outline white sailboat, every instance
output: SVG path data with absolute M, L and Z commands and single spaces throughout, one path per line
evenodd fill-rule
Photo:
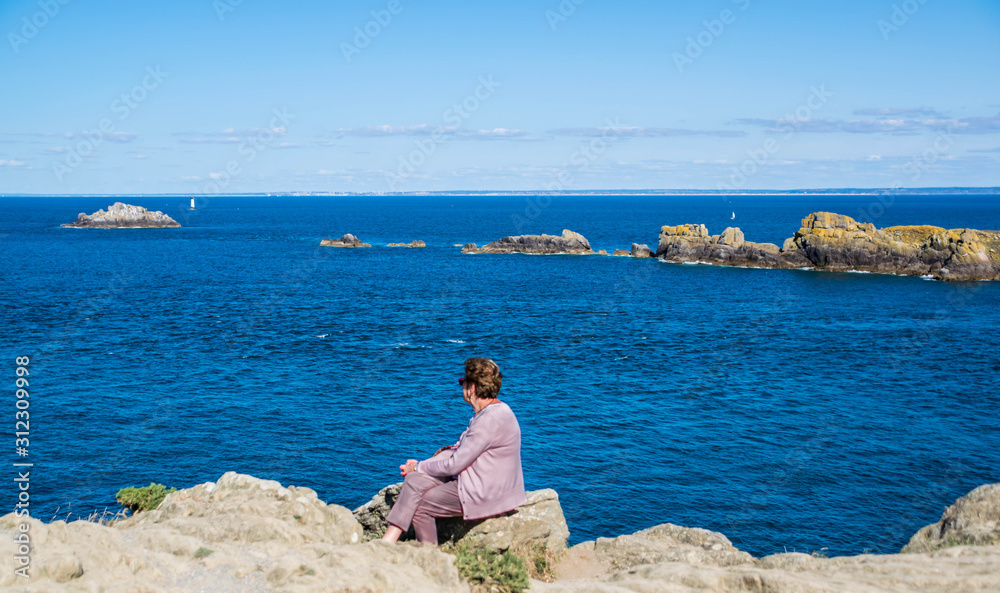
M 195 199 L 192 197 L 190 201 L 190 210 L 195 210 Z
M 731 220 L 734 220 L 735 218 L 735 212 L 732 212 L 731 216 Z

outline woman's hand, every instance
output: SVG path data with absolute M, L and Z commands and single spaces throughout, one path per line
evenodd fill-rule
M 404 464 L 400 466 L 401 475 L 405 477 L 406 475 L 414 470 L 418 462 L 418 461 L 414 459 L 410 459 Z

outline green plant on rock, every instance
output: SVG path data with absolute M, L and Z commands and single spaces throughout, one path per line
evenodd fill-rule
M 506 551 L 502 553 L 494 550 L 459 544 L 454 549 L 456 567 L 461 575 L 473 586 L 473 592 L 520 593 L 529 587 L 529 579 L 528 570 L 523 560 L 515 554 Z
M 213 550 L 204 547 L 200 547 L 194 554 L 194 558 L 203 558 L 208 556 L 212 554 Z
M 152 510 L 158 507 L 167 494 L 176 491 L 176 487 L 168 489 L 162 484 L 151 483 L 149 486 L 136 488 L 137 487 L 130 487 L 119 490 L 116 496 L 117 501 L 126 508 L 137 512 Z
M 529 576 L 547 582 L 552 582 L 554 579 L 554 566 L 557 560 L 556 556 L 548 546 L 537 544 L 532 547 L 530 551 L 526 556 L 528 558 L 529 572 Z

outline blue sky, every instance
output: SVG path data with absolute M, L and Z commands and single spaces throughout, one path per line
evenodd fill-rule
M 770 188 L 1000 186 L 1000 4 L 994 0 L 845 0 L 835 3 L 750 0 L 615 2 L 604 0 L 509 0 L 503 3 L 400 0 L 341 2 L 237 0 L 178 0 L 161 3 L 67 0 L 1 1 L 0 193 L 227 193 L 281 191 L 362 191 L 604 189 L 761 189 Z

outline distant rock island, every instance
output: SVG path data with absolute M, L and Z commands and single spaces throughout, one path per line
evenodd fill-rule
M 339 239 L 328 239 L 326 238 L 321 241 L 321 246 L 354 248 L 359 247 L 371 247 L 371 245 L 363 242 L 353 235 L 348 233 L 344 235 Z
M 417 248 L 421 248 L 426 247 L 426 243 L 421 240 L 414 240 L 408 244 L 406 243 L 388 243 L 387 246 L 390 247 L 400 247 Z
M 462 249 L 462 253 L 515 253 L 538 254 L 595 254 L 584 235 L 568 230 L 563 230 L 560 236 L 544 234 L 538 235 L 530 235 L 508 236 L 487 244 L 480 248 L 474 243 L 465 244 Z
M 704 225 L 687 224 L 661 227 L 656 257 L 673 262 L 702 262 L 720 265 L 765 268 L 806 268 L 830 271 L 855 271 L 929 277 L 941 280 L 959 281 L 1000 279 L 1000 231 L 982 231 L 970 229 L 948 229 L 932 226 L 900 226 L 878 229 L 872 224 L 858 222 L 847 216 L 825 212 L 815 212 L 803 219 L 801 228 L 779 248 L 776 244 L 746 241 L 740 228 L 728 228 L 718 235 L 710 235 Z
M 60 225 L 64 227 L 83 228 L 177 228 L 182 226 L 169 216 L 160 211 L 149 211 L 145 208 L 116 201 L 106 212 L 102 209 L 90 215 L 80 212 L 76 222 Z
M 157 508 L 114 521 L 43 521 L 11 512 L 0 518 L 0 590 L 53 592 L 104 591 L 326 593 L 332 591 L 469 593 L 489 590 L 473 586 L 460 574 L 454 548 L 403 542 L 388 544 L 377 541 L 385 528 L 385 517 L 399 493 L 400 483 L 386 487 L 356 511 L 321 500 L 314 490 L 228 471 L 217 480 L 168 493 Z M 632 533 L 586 541 L 567 548 L 568 530 L 557 493 L 550 489 L 528 492 L 526 504 L 511 513 L 476 522 L 441 521 L 439 533 L 443 541 L 458 541 L 474 550 L 508 551 L 528 559 L 524 585 L 530 593 L 832 593 L 1000 591 L 1000 484 L 980 486 L 948 508 L 939 522 L 922 528 L 899 554 L 868 554 L 829 558 L 820 553 L 780 553 L 758 558 L 736 548 L 725 535 L 705 529 L 663 523 Z

